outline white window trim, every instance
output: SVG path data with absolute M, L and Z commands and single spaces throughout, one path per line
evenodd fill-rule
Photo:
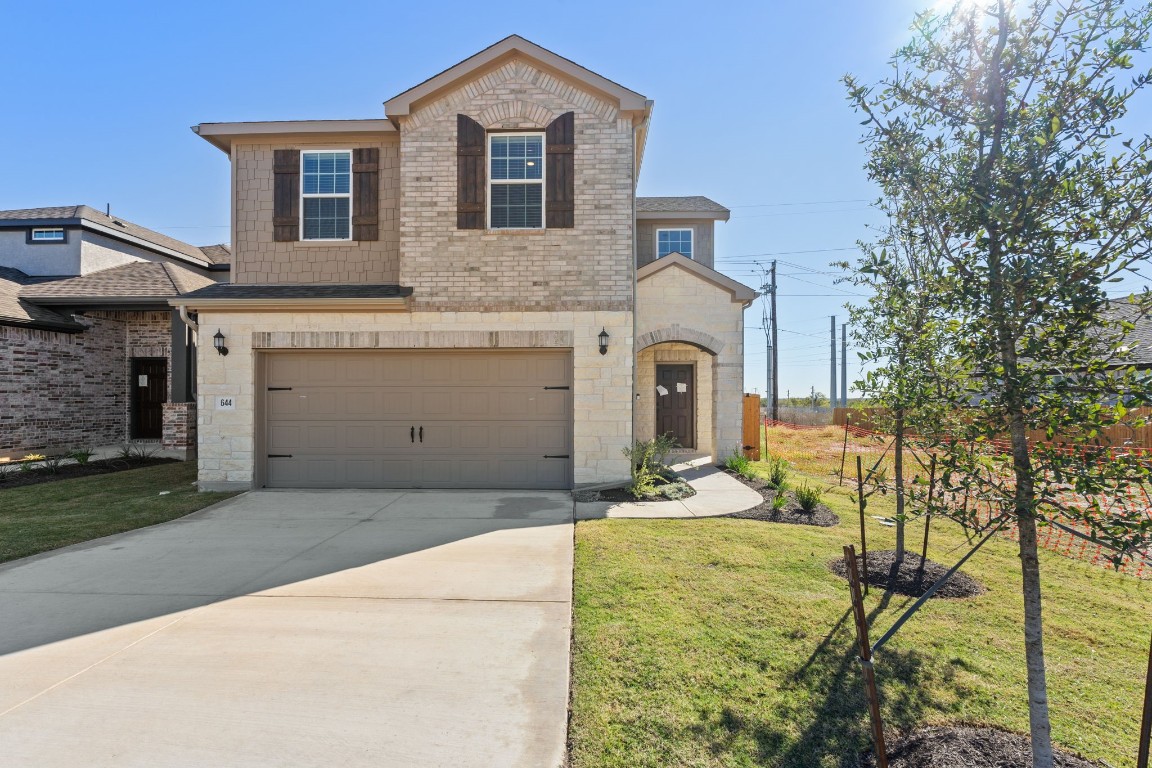
M 489 132 L 486 136 L 485 172 L 486 180 L 486 228 L 490 230 L 503 231 L 538 231 L 546 229 L 546 192 L 547 156 L 547 139 L 544 131 L 523 131 L 519 132 Z M 541 223 L 539 227 L 493 227 L 491 218 L 492 206 L 492 198 L 491 189 L 494 184 L 533 184 L 538 182 L 541 188 Z M 492 138 L 497 137 L 514 137 L 517 136 L 537 136 L 541 138 L 541 176 L 540 180 L 530 179 L 517 179 L 497 180 L 491 179 L 492 145 Z
M 66 230 L 62 227 L 36 227 L 31 229 L 30 238 L 32 243 L 66 243 L 67 239 Z M 59 237 L 37 238 L 37 233 L 59 233 Z
M 696 246 L 695 227 L 688 226 L 686 227 L 673 227 L 657 228 L 653 244 L 655 257 L 657 259 L 661 258 L 660 253 L 660 232 L 689 232 L 691 241 L 692 255 L 680 254 L 690 259 L 695 261 Z
M 348 148 L 326 149 L 301 149 L 299 161 L 300 181 L 299 241 L 312 243 L 323 242 L 348 242 L 353 240 L 354 232 L 353 228 L 354 208 L 353 192 L 355 183 L 353 167 L 354 151 Z M 304 159 L 306 154 L 322 154 L 324 153 L 347 153 L 349 157 L 349 190 L 348 194 L 340 193 L 323 193 L 305 194 L 304 189 Z M 348 238 L 304 238 L 304 200 L 308 198 L 347 198 L 349 202 Z

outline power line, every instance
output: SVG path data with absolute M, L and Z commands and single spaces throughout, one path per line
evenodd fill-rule
M 857 207 L 859 208 L 804 211 L 793 211 L 745 216 L 732 216 L 730 220 L 788 216 L 819 214 L 831 214 L 849 212 L 855 212 L 872 211 L 872 207 Z
M 730 206 L 731 209 L 740 208 L 771 207 L 799 206 L 808 205 L 841 204 L 861 202 L 872 202 L 872 199 L 845 199 L 843 200 L 832 200 L 820 201 L 798 202 L 772 203 L 749 204 Z

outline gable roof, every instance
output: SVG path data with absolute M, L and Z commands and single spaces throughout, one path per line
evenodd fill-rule
M 134 262 L 81 276 L 29 284 L 20 290 L 19 297 L 27 302 L 59 305 L 149 303 L 163 304 L 162 300 L 184 294 L 214 284 L 212 279 L 175 264 L 156 262 Z
M 19 326 L 48 330 L 72 332 L 80 331 L 84 328 L 67 317 L 47 308 L 37 306 L 20 298 L 19 293 L 26 286 L 41 280 L 41 278 L 33 278 L 18 270 L 0 266 L 0 325 Z
M 636 271 L 636 279 L 638 283 L 668 268 L 677 267 L 686 271 L 731 293 L 733 302 L 741 302 L 747 306 L 756 299 L 759 294 L 753 289 L 716 271 L 682 255 L 674 252 L 647 264 Z
M 111 237 L 199 267 L 206 267 L 225 262 L 214 262 L 200 248 L 117 217 L 108 215 L 86 205 L 0 210 L 0 227 L 39 226 L 79 226 L 90 231 Z
M 637 218 L 703 218 L 727 221 L 731 215 L 729 209 L 704 196 L 668 196 L 664 197 L 636 197 L 636 210 Z
M 651 102 L 640 94 L 583 67 L 572 61 L 516 35 L 511 35 L 386 101 L 385 110 L 389 119 L 393 120 L 410 114 L 415 104 L 476 77 L 481 73 L 495 68 L 510 59 L 519 56 L 530 59 L 539 66 L 566 81 L 573 82 L 604 96 L 622 111 L 646 112 L 651 110 Z
M 215 244 L 217 245 L 200 246 L 199 249 L 205 258 L 213 265 L 230 265 L 232 258 L 231 250 L 229 244 Z

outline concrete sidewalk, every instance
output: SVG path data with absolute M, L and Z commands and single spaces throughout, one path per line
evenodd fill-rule
M 679 518 L 712 517 L 743 511 L 755 507 L 763 502 L 761 495 L 713 466 L 709 458 L 708 462 L 677 465 L 673 467 L 698 493 L 694 496 L 682 500 L 646 502 L 576 502 L 574 515 L 577 520 L 608 518 Z
M 249 493 L 177 521 L 0 566 L 0 742 L 5 766 L 509 766 L 560 767 L 565 753 L 572 573 L 572 503 L 568 493 L 323 491 Z

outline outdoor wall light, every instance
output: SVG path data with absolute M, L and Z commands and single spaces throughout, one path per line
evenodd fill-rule
M 213 341 L 214 347 L 219 354 L 223 356 L 228 355 L 228 348 L 224 345 L 225 338 L 221 331 L 218 329 L 217 333 L 213 337 Z
M 599 351 L 601 355 L 605 355 L 607 353 L 608 345 L 608 341 L 610 337 L 606 330 L 602 327 L 602 331 L 598 334 L 599 346 Z

